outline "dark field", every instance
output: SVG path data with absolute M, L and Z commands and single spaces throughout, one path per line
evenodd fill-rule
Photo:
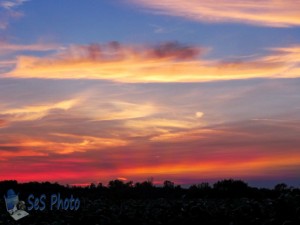
M 277 185 L 273 190 L 265 189 L 260 189 L 249 187 L 242 181 L 225 180 L 217 183 L 212 187 L 207 184 L 203 184 L 184 189 L 179 186 L 175 186 L 172 182 L 165 182 L 164 187 L 154 187 L 151 182 L 146 182 L 135 184 L 118 181 L 111 181 L 108 187 L 92 185 L 86 188 L 74 188 L 66 187 L 56 184 L 45 183 L 41 184 L 37 183 L 19 184 L 12 182 L 0 182 L 1 194 L 3 196 L 7 187 L 15 189 L 20 195 L 21 200 L 27 201 L 27 196 L 32 192 L 35 196 L 39 196 L 43 193 L 50 196 L 50 193 L 60 193 L 65 197 L 72 195 L 80 198 L 81 205 L 78 211 L 50 210 L 49 201 L 46 202 L 46 209 L 43 211 L 29 211 L 30 215 L 16 222 L 9 215 L 6 211 L 4 199 L 0 197 L 0 224 L 10 225 L 21 224 L 35 224 L 39 225 L 48 224 L 54 225 L 75 224 L 99 225 L 118 224 L 166 224 L 241 225 L 300 225 L 300 190 L 295 188 L 290 188 L 283 184 Z

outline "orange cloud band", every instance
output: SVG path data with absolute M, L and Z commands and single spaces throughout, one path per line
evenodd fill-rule
M 100 79 L 131 83 L 140 82 L 203 82 L 219 80 L 245 79 L 256 78 L 286 78 L 299 77 L 299 64 L 300 46 L 295 46 L 287 48 L 272 49 L 272 54 L 254 59 L 249 61 L 235 61 L 205 60 L 200 57 L 207 49 L 203 48 L 186 46 L 176 43 L 165 43 L 154 47 L 144 46 L 124 46 L 118 43 L 114 42 L 104 45 L 72 46 L 63 51 L 49 57 L 40 58 L 36 57 L 20 56 L 15 69 L 4 75 L 5 77 L 28 78 L 55 79 Z
M 181 17 L 196 21 L 213 23 L 228 22 L 243 23 L 252 24 L 260 26 L 284 27 L 300 26 L 300 13 L 299 0 L 287 0 L 283 1 L 275 0 L 262 0 L 258 1 L 254 0 L 223 0 L 217 2 L 213 0 L 199 0 L 195 1 L 177 0 L 128 0 L 128 1 L 141 6 L 145 8 L 150 9 L 155 13 Z

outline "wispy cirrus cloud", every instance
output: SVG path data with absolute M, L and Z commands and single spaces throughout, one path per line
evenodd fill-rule
M 16 19 L 22 17 L 23 15 L 23 13 L 17 10 L 17 8 L 26 2 L 31 1 L 29 0 L 1 0 L 0 3 L 0 29 L 4 30 L 5 29 L 7 28 L 12 19 Z
M 0 41 L 0 74 L 10 71 L 14 68 L 17 63 L 17 59 L 16 58 L 19 54 L 30 53 L 45 53 L 60 50 L 59 45 L 40 42 L 32 44 L 18 44 L 12 43 L 5 41 Z
M 6 116 L 0 115 L 0 171 L 10 171 L 1 175 L 2 179 L 41 180 L 60 181 L 66 183 L 77 181 L 83 182 L 104 181 L 122 177 L 139 181 L 151 176 L 157 179 L 171 179 L 175 181 L 179 178 L 185 177 L 197 180 L 200 176 L 206 178 L 244 177 L 257 177 L 284 176 L 299 177 L 299 152 L 297 148 L 300 143 L 299 136 L 299 110 L 297 109 L 299 101 L 299 79 L 235 81 L 193 84 L 124 84 L 109 82 L 82 80 L 2 79 L 0 91 L 1 112 L 10 112 Z M 27 114 L 32 116 L 39 111 L 46 114 L 42 118 L 12 121 L 12 118 Z M 18 176 L 18 171 L 10 165 L 18 165 L 24 169 L 22 177 Z M 71 104 L 67 101 L 82 99 Z M 26 96 L 20 99 L 19 95 Z M 27 166 L 29 160 L 31 165 Z
M 299 46 L 294 46 L 283 48 L 270 49 L 269 54 L 264 56 L 260 56 L 247 60 L 237 60 L 233 61 L 221 59 L 206 59 L 202 56 L 208 51 L 208 48 L 196 46 L 189 46 L 174 42 L 163 43 L 156 46 L 134 45 L 123 45 L 116 42 L 106 44 L 74 45 L 61 50 L 54 54 L 45 57 L 27 56 L 19 56 L 16 67 L 13 71 L 2 76 L 6 77 L 27 78 L 56 79 L 98 79 L 132 83 L 163 82 L 203 82 L 225 80 L 260 78 L 288 78 L 299 77 Z
M 42 43 L 28 44 L 16 44 L 2 41 L 2 43 L 0 40 L 0 55 L 4 55 L 10 53 L 14 53 L 23 51 L 36 52 L 44 52 L 51 51 L 59 49 L 59 46 L 55 44 Z
M 75 152 L 84 152 L 89 151 L 92 149 L 97 151 L 114 147 L 118 147 L 125 146 L 129 143 L 128 141 L 120 138 L 106 137 L 87 136 L 70 134 L 56 133 L 46 135 L 42 138 L 33 137 L 22 134 L 23 135 L 3 135 L 0 140 L 0 156 L 5 158 L 20 156 L 37 155 L 46 156 L 49 154 L 69 154 Z
M 248 178 L 252 176 L 276 176 L 280 173 L 289 176 L 299 176 L 298 169 L 300 164 L 299 152 L 297 148 L 299 141 L 298 135 L 290 136 L 291 131 L 297 133 L 299 129 L 299 121 L 296 127 L 279 123 L 267 124 L 260 121 L 244 121 L 238 124 L 226 124 L 209 129 L 192 129 L 190 133 L 182 134 L 182 137 L 174 136 L 167 142 L 160 140 L 140 143 L 141 139 L 131 141 L 114 138 L 57 133 L 51 134 L 54 139 L 47 137 L 40 139 L 21 136 L 0 136 L 0 156 L 5 159 L 0 166 L 7 169 L 11 162 L 15 162 L 19 165 L 25 165 L 30 160 L 32 167 L 26 167 L 28 174 L 22 178 L 27 179 L 33 176 L 40 180 L 47 179 L 54 180 L 60 177 L 68 181 L 79 172 L 92 172 L 79 178 L 80 180 L 89 179 L 112 179 L 117 176 L 128 177 L 135 180 L 144 178 L 149 176 L 162 177 L 166 179 L 172 175 L 179 177 L 187 174 L 191 178 L 197 179 L 200 173 L 201 178 L 240 177 Z M 40 176 L 40 171 L 49 170 L 49 166 L 60 170 L 53 169 L 53 173 Z M 7 176 L 11 176 L 17 172 L 9 170 Z M 263 130 L 264 134 L 257 132 L 257 128 Z M 189 139 L 190 134 L 194 135 L 193 139 Z M 275 137 L 277 141 L 272 141 Z M 287 169 L 294 168 L 294 170 Z
M 16 7 L 21 5 L 25 2 L 27 2 L 30 0 L 5 0 L 3 1 L 4 0 L 0 1 L 0 6 L 8 10 L 10 10 Z
M 71 99 L 73 100 L 68 100 L 51 104 L 38 105 L 32 106 L 27 106 L 20 108 L 14 108 L 3 110 L 1 111 L 0 116 L 3 117 L 8 118 L 6 119 L 13 122 L 18 121 L 26 121 L 37 120 L 42 118 L 47 115 L 52 111 L 50 110 L 67 110 L 73 107 L 79 100 L 75 99 Z
M 192 20 L 201 22 L 216 23 L 230 22 L 252 24 L 260 26 L 284 27 L 300 26 L 300 10 L 299 6 L 300 2 L 299 0 L 287 0 L 283 1 L 275 0 L 263 0 L 259 1 L 253 0 L 223 0 L 218 2 L 211 0 L 198 0 L 194 1 L 178 0 L 126 0 L 129 2 L 142 6 L 142 7 L 150 10 L 155 13 L 174 16 L 177 16 Z

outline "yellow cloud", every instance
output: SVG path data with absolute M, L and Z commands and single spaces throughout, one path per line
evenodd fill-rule
M 105 148 L 122 146 L 126 146 L 129 142 L 126 140 L 114 138 L 110 138 L 98 137 L 91 136 L 79 135 L 60 133 L 52 133 L 51 135 L 63 138 L 65 140 L 62 142 L 53 142 L 51 151 L 52 150 L 53 150 L 59 153 L 70 153 L 78 151 L 87 151 L 91 149 L 95 149 L 100 150 Z
M 300 13 L 299 0 L 262 0 L 258 1 L 254 0 L 222 0 L 217 2 L 213 0 L 196 0 L 191 1 L 181 0 L 128 0 L 128 1 L 146 8 L 151 9 L 155 13 L 181 17 L 196 21 L 212 23 L 231 22 L 252 24 L 260 26 L 285 27 L 300 26 Z
M 196 112 L 195 114 L 196 118 L 200 118 L 203 117 L 204 113 L 202 112 Z
M 128 120 L 125 125 L 129 127 L 129 128 L 146 129 L 150 127 L 157 128 L 155 127 L 160 127 L 179 128 L 192 128 L 200 124 L 195 123 L 195 121 L 175 120 L 171 119 L 155 118 L 149 118 L 151 119 L 137 120 Z
M 192 130 L 188 130 L 176 132 L 165 132 L 159 135 L 153 137 L 149 140 L 156 142 L 185 142 L 202 139 L 207 138 L 208 135 L 211 135 L 209 136 L 220 134 L 225 132 L 223 131 L 214 130 L 208 129 L 190 129 Z
M 78 101 L 77 99 L 71 99 L 73 100 L 69 100 L 58 102 L 59 103 L 40 105 L 28 106 L 21 108 L 16 108 L 3 110 L 0 115 L 5 116 L 7 116 L 9 121 L 24 121 L 37 120 L 42 118 L 46 116 L 51 110 L 58 109 L 63 110 L 67 110 L 73 107 Z
M 106 149 L 111 147 L 126 146 L 129 142 L 126 140 L 115 138 L 109 138 L 92 136 L 80 135 L 69 134 L 63 133 L 50 133 L 52 138 L 46 137 L 44 139 L 40 138 L 28 137 L 19 135 L 7 137 L 10 142 L 2 143 L 0 147 L 9 147 L 19 149 L 19 151 L 12 152 L 11 156 L 14 157 L 25 154 L 23 152 L 29 151 L 31 155 L 32 153 L 44 155 L 47 155 L 48 153 L 65 154 L 69 154 L 75 152 L 83 152 L 91 150 L 99 150 Z M 0 151 L 0 156 L 9 156 L 9 153 Z
M 141 119 L 127 120 L 123 123 L 127 131 L 127 135 L 131 137 L 142 137 L 153 136 L 155 137 L 167 135 L 172 131 L 170 130 L 178 129 L 182 130 L 183 129 L 189 129 L 197 127 L 204 124 L 197 121 L 195 121 L 182 119 L 182 120 L 177 119 L 159 118 L 145 118 Z M 151 140 L 155 139 L 156 138 L 151 138 Z
M 149 116 L 155 113 L 157 110 L 156 106 L 152 104 L 139 104 L 127 102 L 119 101 L 113 101 L 108 104 L 111 106 L 110 109 L 103 109 L 102 113 L 101 110 L 97 109 L 96 113 L 92 115 L 91 116 L 95 119 L 92 119 L 96 121 L 111 120 L 116 120 L 131 119 L 144 117 Z

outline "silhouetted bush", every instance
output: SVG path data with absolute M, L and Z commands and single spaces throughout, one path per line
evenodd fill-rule
M 213 185 L 213 187 L 217 194 L 223 197 L 236 197 L 247 196 L 249 192 L 250 188 L 249 188 L 248 184 L 243 181 L 239 180 L 227 179 L 229 180 L 225 180 L 219 181 Z

